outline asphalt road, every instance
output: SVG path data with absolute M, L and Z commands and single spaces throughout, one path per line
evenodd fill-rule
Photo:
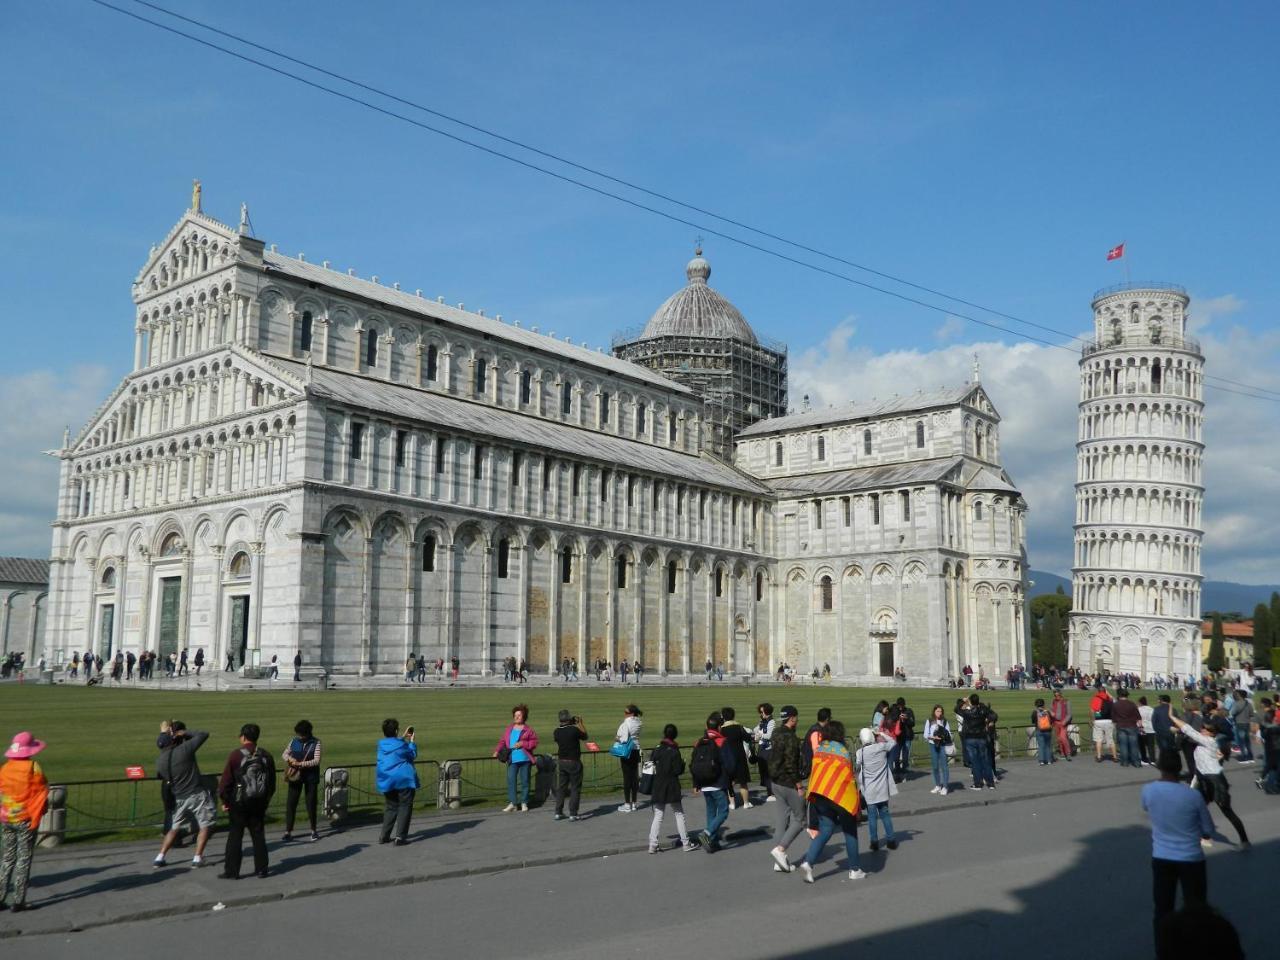
M 0 944 L 5 960 L 93 957 L 222 960 L 228 955 L 320 957 L 398 956 L 567 958 L 630 957 L 835 958 L 877 949 L 913 960 L 924 957 L 1151 957 L 1149 834 L 1138 800 L 1138 784 L 1103 790 L 975 807 L 946 807 L 899 818 L 900 849 L 871 854 L 861 831 L 863 881 L 847 881 L 842 843 L 829 844 L 814 886 L 771 870 L 768 839 L 757 834 L 716 855 L 670 851 L 655 855 L 633 853 L 481 875 L 302 897 L 100 927 L 77 933 L 20 936 Z M 1267 953 L 1265 934 L 1274 928 L 1255 893 L 1272 885 L 1280 844 L 1280 804 L 1252 788 L 1250 771 L 1233 769 L 1237 806 L 1255 843 L 1251 852 L 1236 849 L 1234 834 L 1219 838 L 1209 858 L 1209 898 L 1237 925 L 1250 957 Z M 563 826 L 530 817 L 525 830 L 552 831 Z M 629 831 L 643 832 L 648 811 L 627 818 Z M 137 895 L 157 899 L 161 894 L 148 888 Z

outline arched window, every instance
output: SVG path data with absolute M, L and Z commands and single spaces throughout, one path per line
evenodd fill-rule
M 667 593 L 672 594 L 676 593 L 677 577 L 677 565 L 675 560 L 669 560 L 667 566 Z
M 573 557 L 571 547 L 565 546 L 561 552 L 561 568 L 560 575 L 562 584 L 568 584 L 572 582 Z
M 238 579 L 247 579 L 251 573 L 251 564 L 249 556 L 246 552 L 240 550 L 232 559 L 228 567 L 228 572 L 230 577 Z
M 116 588 L 117 578 L 115 567 L 109 566 L 104 571 L 101 578 L 101 588 L 105 590 L 110 590 Z
M 973 512 L 974 520 L 978 522 L 983 521 L 983 505 L 981 501 L 976 501 L 973 505 Z
M 509 575 L 510 544 L 508 538 L 501 538 L 498 543 L 497 556 L 497 575 L 499 579 L 507 579 Z
M 821 578 L 820 582 L 821 608 L 825 613 L 833 610 L 833 585 L 832 578 L 828 575 Z
M 826 452 L 825 437 L 819 436 L 817 439 L 817 461 L 824 461 Z
M 519 399 L 520 406 L 528 405 L 531 401 L 531 371 L 526 369 L 521 372 L 520 378 Z
M 573 390 L 571 382 L 567 380 L 562 382 L 561 393 L 561 410 L 562 416 L 569 417 L 572 412 Z
M 609 424 L 611 415 L 611 396 L 609 392 L 602 392 L 600 399 L 600 422 L 601 426 Z
M 1151 393 L 1162 393 L 1162 372 L 1160 359 L 1156 358 L 1153 362 L 1151 370 Z
M 431 344 L 427 346 L 426 355 L 426 365 L 425 376 L 426 380 L 433 382 L 437 380 L 438 372 L 438 360 L 439 352 L 436 345 Z
M 668 413 L 667 417 L 668 433 L 668 439 L 669 443 L 674 444 L 677 438 L 677 424 L 675 416 L 672 414 Z
M 775 442 L 774 454 L 775 466 L 779 467 L 783 466 L 783 458 L 784 454 L 783 443 L 779 441 L 780 442 Z
M 619 555 L 616 559 L 616 570 L 615 585 L 617 589 L 625 589 L 627 586 L 627 557 L 624 555 Z
M 723 590 L 724 572 L 722 568 L 716 568 L 714 575 L 714 593 L 716 598 L 723 597 Z
M 864 455 L 870 455 L 872 452 L 872 436 L 871 431 L 868 429 L 863 432 L 863 443 Z
M 975 451 L 977 456 L 981 458 L 984 454 L 983 427 L 982 423 L 976 423 L 974 431 L 975 443 Z
M 436 538 L 434 534 L 429 533 L 424 536 L 422 547 L 422 555 L 421 570 L 424 572 L 434 572 L 436 568 Z
M 485 396 L 487 391 L 487 379 L 488 365 L 487 360 L 483 357 L 477 357 L 475 362 L 474 381 L 474 393 L 478 396 Z
M 919 449 L 925 447 L 925 428 L 923 420 L 916 423 L 916 447 Z
M 637 405 L 636 418 L 636 431 L 638 436 L 642 436 L 646 433 L 647 425 L 646 419 L 647 415 L 647 405 L 642 402 Z
M 880 524 L 880 496 L 877 492 L 870 495 L 870 502 L 872 517 L 871 521 L 874 526 Z
M 755 576 L 755 598 L 758 603 L 763 600 L 763 588 L 764 584 L 763 579 L 763 573 L 758 571 Z
M 376 367 L 378 358 L 378 331 L 371 327 L 365 332 L 365 363 L 367 367 L 372 368 Z
M 299 344 L 300 350 L 304 353 L 309 352 L 312 348 L 312 338 L 313 320 L 311 311 L 303 311 L 300 322 Z

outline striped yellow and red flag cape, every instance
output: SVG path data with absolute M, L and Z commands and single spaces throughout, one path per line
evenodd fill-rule
M 853 763 L 849 752 L 843 744 L 825 739 L 815 748 L 807 792 L 824 796 L 851 814 L 856 814 L 859 804 L 859 797 L 854 777 Z

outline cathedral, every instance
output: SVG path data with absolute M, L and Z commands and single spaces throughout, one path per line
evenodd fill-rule
M 149 256 L 131 289 L 135 306 L 133 367 L 80 432 L 63 440 L 43 651 L 53 665 L 82 652 L 203 650 L 207 661 L 250 673 L 299 653 L 309 669 L 331 674 L 396 675 L 411 654 L 458 659 L 463 674 L 490 674 L 511 656 L 554 674 L 563 660 L 640 660 L 651 674 L 700 674 L 707 660 L 736 675 L 771 674 L 780 663 L 858 681 L 896 675 L 933 682 L 956 676 L 967 663 L 993 677 L 1026 660 L 1025 502 L 1000 464 L 999 415 L 977 378 L 952 388 L 788 413 L 785 347 L 759 339 L 740 311 L 707 284 L 712 270 L 700 252 L 686 267 L 686 282 L 637 334 L 616 339 L 612 354 L 383 282 L 278 253 L 253 236 L 245 213 L 235 229 L 203 213 L 197 189 L 191 207 Z

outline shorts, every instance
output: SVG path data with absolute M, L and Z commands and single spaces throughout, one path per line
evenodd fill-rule
M 216 820 L 216 810 L 212 796 L 208 791 L 200 790 L 178 801 L 173 815 L 172 822 L 174 829 L 179 828 L 185 818 L 190 817 L 196 824 L 199 829 L 207 829 L 212 827 Z
M 1104 748 L 1109 748 L 1114 747 L 1115 743 L 1114 738 L 1114 722 L 1111 720 L 1103 720 L 1099 719 L 1094 721 L 1093 729 L 1094 733 L 1094 743 Z

